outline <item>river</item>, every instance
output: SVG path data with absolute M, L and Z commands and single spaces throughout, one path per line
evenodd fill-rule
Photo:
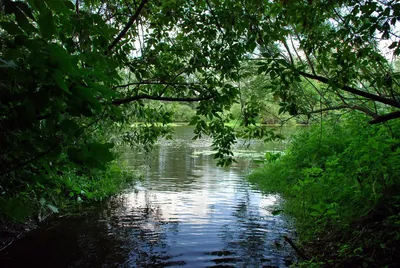
M 207 139 L 192 141 L 193 129 L 186 127 L 175 127 L 174 140 L 162 140 L 151 153 L 147 154 L 126 150 L 125 157 L 129 169 L 134 170 L 140 168 L 145 174 L 144 178 L 119 195 L 109 200 L 81 208 L 78 215 L 57 218 L 19 240 L 10 247 L 2 261 L 3 267 L 288 267 L 295 257 L 293 252 L 284 242 L 283 235 L 291 235 L 288 222 L 283 215 L 272 215 L 279 202 L 279 196 L 263 194 L 245 180 L 245 174 L 254 164 L 253 160 L 261 157 L 268 150 L 282 150 L 286 143 L 278 142 L 265 144 L 259 141 L 244 142 L 240 140 L 234 149 L 238 162 L 227 168 L 217 167 L 210 150 L 211 141 Z

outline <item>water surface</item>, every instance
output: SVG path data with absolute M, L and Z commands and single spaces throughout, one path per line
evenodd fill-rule
M 291 249 L 286 246 L 282 236 L 290 234 L 287 222 L 281 215 L 272 215 L 280 199 L 276 196 L 263 194 L 250 185 L 244 178 L 246 171 L 254 165 L 252 160 L 262 157 L 266 150 L 280 150 L 286 145 L 280 142 L 267 144 L 255 141 L 249 143 L 239 142 L 235 149 L 239 162 L 228 168 L 217 167 L 211 153 L 209 140 L 191 141 L 192 129 L 185 127 L 176 127 L 175 141 L 162 141 L 149 155 L 128 150 L 125 155 L 129 168 L 133 170 L 140 167 L 145 173 L 145 179 L 111 200 L 91 206 L 85 207 L 80 211 L 81 215 L 59 218 L 31 233 L 10 247 L 2 260 L 3 267 L 105 267 L 288 267 L 293 257 Z

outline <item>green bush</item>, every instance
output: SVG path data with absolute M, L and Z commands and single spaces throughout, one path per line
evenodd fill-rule
M 35 183 L 30 184 L 26 184 L 25 188 L 21 189 L 16 193 L 12 195 L 6 195 L 0 197 L 1 216 L 22 222 L 26 221 L 28 217 L 40 221 L 49 215 L 63 209 L 81 202 L 100 201 L 123 190 L 130 183 L 140 178 L 139 175 L 126 171 L 122 169 L 122 164 L 116 161 L 107 164 L 105 170 L 95 169 L 89 169 L 85 170 L 72 168 L 67 171 L 58 174 L 54 174 L 48 181 L 45 176 L 43 180 L 35 179 Z
M 172 103 L 174 104 L 166 104 L 167 109 L 169 109 L 172 113 L 172 121 L 175 122 L 190 122 L 192 118 L 192 117 L 196 115 L 196 110 L 186 104 Z
M 296 136 L 287 153 L 275 160 L 265 161 L 264 165 L 249 175 L 249 179 L 265 191 L 279 193 L 284 197 L 283 211 L 293 216 L 301 242 L 310 242 L 318 237 L 333 233 L 346 233 L 353 237 L 352 243 L 347 244 L 348 250 L 340 249 L 353 256 L 357 248 L 372 248 L 371 243 L 384 243 L 385 237 L 391 236 L 400 241 L 399 218 L 397 202 L 400 198 L 400 143 L 398 139 L 400 125 L 398 121 L 372 126 L 368 124 L 366 118 L 354 115 L 342 121 L 326 121 L 321 125 L 316 125 Z M 360 233 L 356 234 L 351 227 L 368 217 L 377 220 L 376 214 L 382 214 L 378 221 L 398 227 L 391 229 L 391 233 L 382 234 L 366 242 L 362 241 Z M 385 208 L 385 213 L 379 208 Z

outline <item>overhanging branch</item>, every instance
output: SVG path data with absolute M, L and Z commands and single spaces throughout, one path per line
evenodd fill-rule
M 400 103 L 395 100 L 387 98 L 373 94 L 348 86 L 345 85 L 341 86 L 337 84 L 335 85 L 339 87 L 339 88 L 347 92 L 352 93 L 356 95 L 364 97 L 368 99 L 382 103 L 398 108 L 400 108 Z M 305 77 L 322 82 L 322 83 L 329 84 L 333 82 L 324 77 L 307 73 L 302 71 L 298 71 L 299 74 Z
M 138 95 L 122 99 L 120 99 L 112 101 L 112 104 L 117 105 L 125 104 L 128 103 L 142 99 L 157 100 L 161 101 L 180 102 L 196 102 L 200 101 L 209 100 L 213 98 L 213 96 L 202 97 L 192 98 L 167 97 L 157 96 L 153 96 L 145 94 L 142 94 Z
M 357 110 L 362 112 L 374 118 L 374 120 L 380 116 L 376 114 L 367 108 L 361 106 L 355 105 L 340 105 L 338 106 L 328 107 L 312 111 L 311 111 L 306 114 L 312 114 L 319 113 L 327 111 L 331 111 L 335 110 L 346 109 Z
M 152 81 L 146 80 L 148 81 L 145 81 L 133 82 L 122 85 L 119 85 L 112 88 L 114 91 L 114 89 L 126 87 L 134 85 L 160 85 L 179 86 L 188 86 L 186 87 L 200 86 L 200 84 L 190 83 L 171 82 Z
M 393 119 L 400 118 L 400 111 L 396 111 L 391 113 L 379 116 L 375 118 L 368 123 L 372 124 L 376 124 L 385 122 Z

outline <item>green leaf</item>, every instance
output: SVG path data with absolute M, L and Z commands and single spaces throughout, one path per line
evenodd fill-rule
M 110 148 L 114 147 L 112 143 L 104 143 L 106 144 L 98 143 L 92 143 L 88 145 L 88 151 L 92 157 L 96 158 L 98 161 L 107 162 L 111 161 L 114 159 L 114 155 L 110 152 Z
M 52 77 L 55 82 L 59 88 L 63 89 L 65 92 L 70 93 L 71 93 L 68 88 L 65 82 L 62 74 L 60 70 L 56 69 L 52 71 Z
M 398 42 L 392 42 L 392 44 L 387 48 L 391 49 L 395 48 L 397 46 Z
M 18 27 L 18 25 L 13 22 L 0 22 L 0 26 L 11 35 L 16 35 L 23 34 L 22 30 Z
M 65 4 L 69 9 L 74 10 L 75 8 L 75 6 L 71 1 L 67 0 L 63 2 L 65 3 Z
M 282 214 L 280 213 L 284 211 L 282 210 L 278 210 L 280 209 L 276 210 L 275 210 L 271 212 L 273 216 L 276 216 Z
M 65 119 L 67 120 L 63 120 L 60 124 L 60 128 L 66 133 L 68 133 L 72 134 L 78 131 L 79 129 L 79 125 L 74 121 L 70 119 Z
M 38 32 L 38 30 L 30 23 L 25 15 L 19 10 L 18 10 L 14 13 L 15 15 L 16 21 L 21 28 L 28 34 L 32 33 L 33 32 Z
M 53 15 L 51 11 L 46 9 L 43 13 L 40 14 L 38 21 L 39 28 L 43 38 L 49 39 L 50 38 L 56 33 L 56 28 L 54 22 Z
M 58 213 L 59 212 L 58 208 L 50 204 L 46 204 L 47 207 L 54 213 Z
M 88 85 L 98 92 L 102 94 L 105 97 L 113 97 L 117 96 L 116 92 L 111 90 L 107 87 L 103 85 L 101 85 L 97 83 L 88 82 Z
M 57 12 L 66 14 L 70 14 L 72 13 L 71 9 L 66 6 L 66 1 L 62 0 L 45 0 L 46 4 L 50 7 L 49 8 Z

